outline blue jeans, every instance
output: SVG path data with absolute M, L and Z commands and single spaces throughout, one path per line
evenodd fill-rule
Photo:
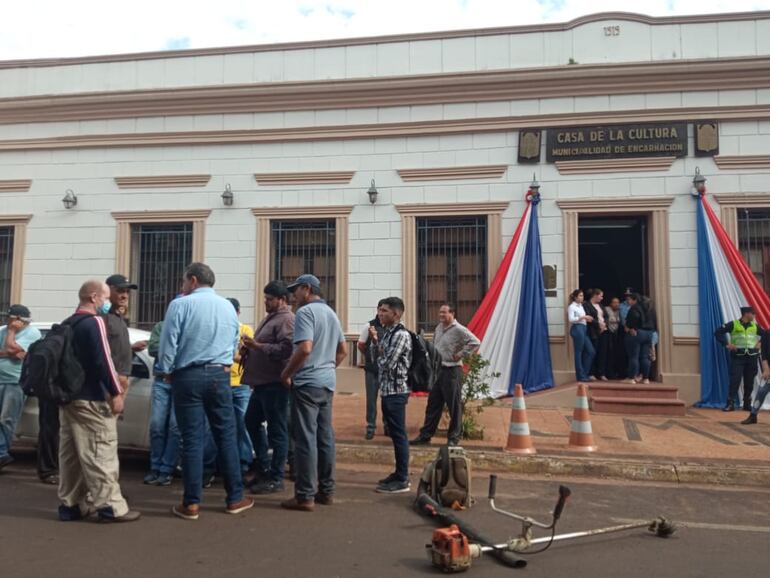
M 172 387 L 170 383 L 158 379 L 152 385 L 150 428 L 150 471 L 166 475 L 172 474 L 178 465 L 180 453 L 180 443 L 181 439 L 173 406 Z
M 172 374 L 172 386 L 176 416 L 182 438 L 182 458 L 184 489 L 183 505 L 200 504 L 202 491 L 204 445 L 206 438 L 206 420 L 208 420 L 217 450 L 220 468 L 223 475 L 228 504 L 239 502 L 243 497 L 243 484 L 239 461 L 237 441 L 237 429 L 229 373 L 221 366 L 210 365 L 182 369 Z
M 246 416 L 247 427 L 253 438 L 257 447 L 264 448 L 263 453 L 259 453 L 257 457 L 259 465 L 264 467 L 272 481 L 282 481 L 287 460 L 289 440 L 288 433 L 289 405 L 290 392 L 280 384 L 267 384 L 254 387 Z M 272 458 L 268 460 L 267 453 L 268 446 L 273 448 Z M 266 435 L 263 423 L 267 422 Z
M 14 433 L 22 414 L 25 401 L 25 396 L 21 386 L 17 383 L 5 383 L 0 385 L 0 457 L 4 457 L 8 456 L 13 440 Z
M 247 471 L 250 467 L 254 459 L 254 449 L 249 435 L 245 425 L 245 417 L 251 395 L 251 388 L 247 385 L 232 386 L 233 406 L 234 404 L 238 442 L 238 447 L 242 471 Z
M 575 359 L 575 368 L 577 381 L 588 381 L 594 358 L 596 354 L 595 349 L 590 339 L 587 334 L 587 326 L 582 324 L 573 324 L 570 330 L 570 334 L 573 340 Z
M 635 336 L 627 333 L 625 337 L 625 345 L 628 358 L 628 378 L 632 379 L 641 374 L 643 379 L 649 379 L 651 365 L 650 354 L 650 349 L 652 345 L 652 332 L 648 330 L 638 329 Z
M 409 443 L 406 428 L 406 407 L 409 398 L 409 394 L 404 394 L 390 395 L 381 397 L 381 407 L 384 421 L 394 446 L 395 462 L 396 468 L 395 473 L 400 481 L 408 481 Z
M 292 388 L 293 403 L 292 414 L 295 448 L 294 455 L 295 477 L 295 498 L 301 501 L 312 501 L 317 493 L 333 496 L 335 489 L 335 475 L 336 455 L 334 435 L 332 424 L 332 406 L 334 392 L 325 388 L 306 386 Z

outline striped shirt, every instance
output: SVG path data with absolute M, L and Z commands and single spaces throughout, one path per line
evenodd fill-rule
M 384 397 L 394 395 L 409 393 L 409 387 L 407 382 L 408 370 L 412 360 L 412 341 L 411 336 L 401 323 L 386 329 L 381 341 L 377 345 L 372 341 L 369 347 L 377 349 L 376 355 L 379 371 L 379 379 L 380 395 Z

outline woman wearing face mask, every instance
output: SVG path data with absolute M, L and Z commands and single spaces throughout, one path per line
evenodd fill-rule
M 570 325 L 570 334 L 572 338 L 575 352 L 575 365 L 576 377 L 579 382 L 590 381 L 596 379 L 589 376 L 595 354 L 595 350 L 588 336 L 587 329 L 587 324 L 593 322 L 593 317 L 586 314 L 583 306 L 584 298 L 583 290 L 577 289 L 570 294 L 570 304 L 568 308 L 568 318 Z

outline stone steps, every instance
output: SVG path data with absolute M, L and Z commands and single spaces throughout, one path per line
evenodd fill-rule
M 605 383 L 592 383 L 589 387 L 589 402 L 591 410 L 596 412 L 632 415 L 655 415 L 684 416 L 686 412 L 686 403 L 678 398 L 678 387 L 659 384 L 642 385 L 604 382 Z

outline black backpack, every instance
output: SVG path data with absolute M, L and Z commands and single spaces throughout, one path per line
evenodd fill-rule
M 74 329 L 87 316 L 83 316 L 75 321 L 71 316 L 60 324 L 54 324 L 44 338 L 31 345 L 24 359 L 20 381 L 21 386 L 27 395 L 34 395 L 40 399 L 62 405 L 68 404 L 80 391 L 85 379 L 85 373 L 75 354 L 73 335 Z
M 441 367 L 441 356 L 433 344 L 427 341 L 422 334 L 417 334 L 411 331 L 407 330 L 411 338 L 412 346 L 412 360 L 408 370 L 407 384 L 412 391 L 421 392 L 429 392 L 437 381 Z

